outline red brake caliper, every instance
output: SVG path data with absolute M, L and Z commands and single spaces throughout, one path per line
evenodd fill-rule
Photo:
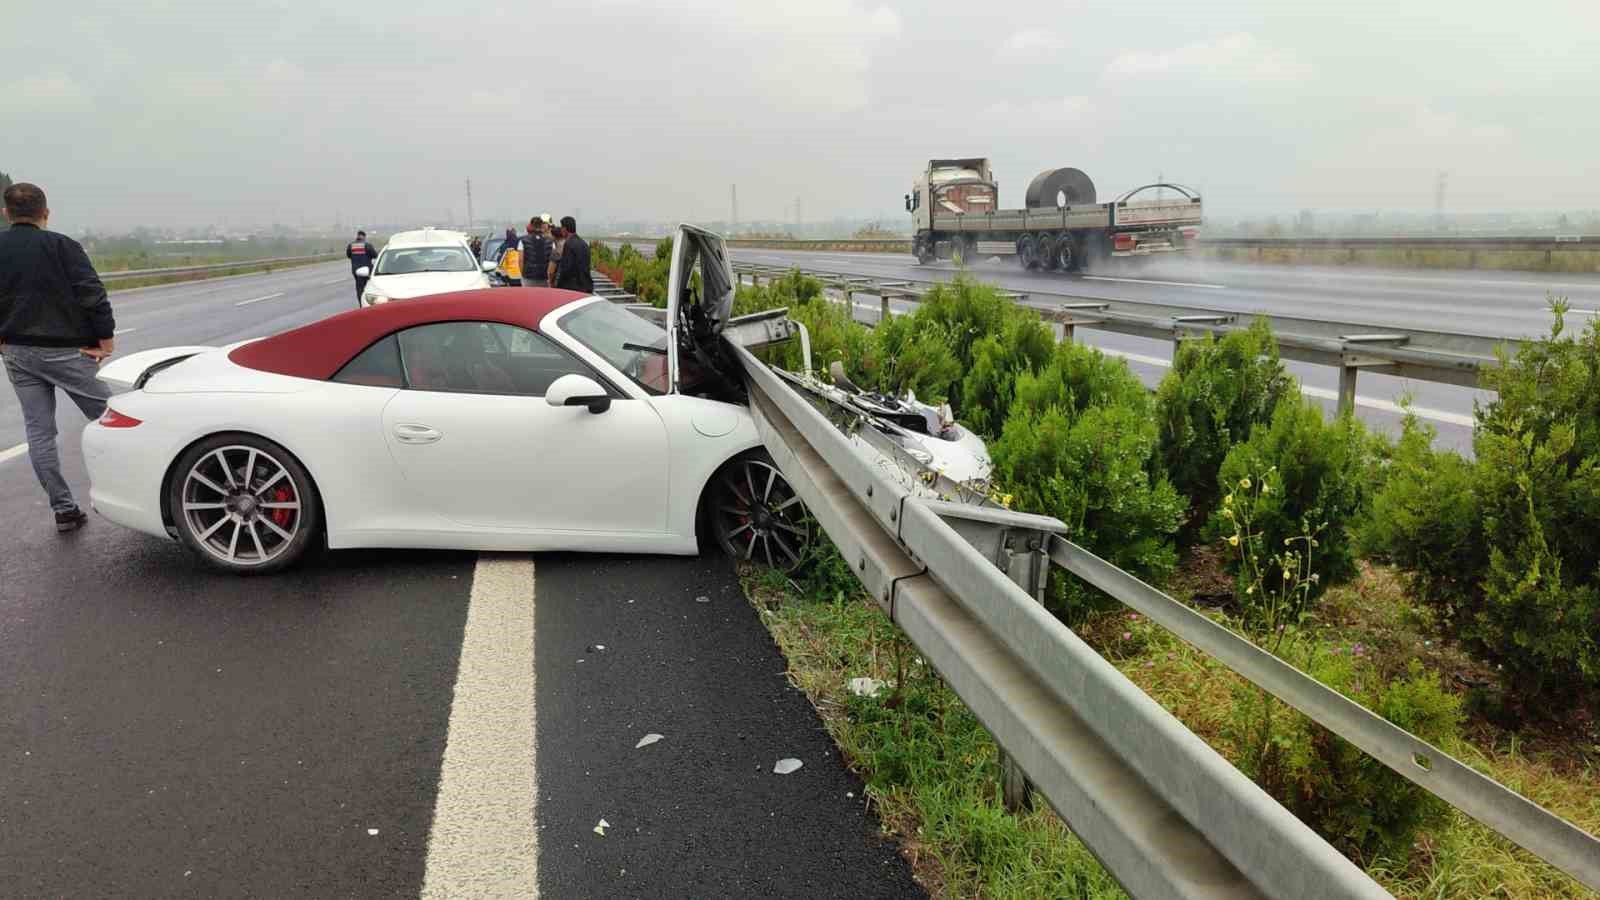
M 271 518 L 279 527 L 287 529 L 292 517 L 293 510 L 286 508 L 276 508 L 271 510 Z M 293 494 L 286 485 L 276 489 L 273 493 L 273 502 L 283 503 L 292 500 Z

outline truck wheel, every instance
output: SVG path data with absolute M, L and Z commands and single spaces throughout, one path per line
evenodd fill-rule
M 1055 247 L 1054 267 L 1064 272 L 1075 271 L 1078 265 L 1078 256 L 1075 246 L 1076 242 L 1071 235 L 1064 234 L 1057 241 Z
M 932 239 L 930 235 L 929 237 L 919 238 L 914 242 L 913 250 L 919 265 L 927 265 L 933 262 L 935 258 L 932 248 Z
M 1043 270 L 1052 270 L 1056 268 L 1056 244 L 1062 238 L 1048 233 L 1039 234 L 1036 250 L 1039 262 L 1039 268 Z
M 1031 234 L 1025 234 L 1018 238 L 1016 247 L 1020 265 L 1025 269 L 1031 270 L 1037 267 L 1037 245 L 1035 236 Z

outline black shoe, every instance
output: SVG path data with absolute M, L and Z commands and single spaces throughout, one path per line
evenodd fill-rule
M 62 533 L 77 530 L 87 523 L 88 515 L 80 509 L 76 508 L 68 512 L 59 512 L 55 514 L 55 518 L 57 531 Z

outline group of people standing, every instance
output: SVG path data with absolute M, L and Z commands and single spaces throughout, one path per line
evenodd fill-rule
M 575 218 L 567 215 L 555 224 L 548 213 L 530 218 L 524 235 L 518 240 L 512 229 L 507 229 L 505 249 L 516 248 L 520 254 L 520 285 L 525 286 L 546 286 L 589 293 L 593 291 L 590 250 L 587 242 L 578 235 Z

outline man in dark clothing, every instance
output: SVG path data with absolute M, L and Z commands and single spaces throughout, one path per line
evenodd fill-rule
M 521 286 L 545 286 L 548 265 L 551 260 L 552 242 L 546 232 L 549 224 L 547 217 L 536 217 L 529 220 L 527 234 L 521 241 Z
M 87 522 L 61 472 L 56 442 L 56 388 L 61 389 L 91 421 L 105 414 L 110 388 L 96 378 L 98 364 L 113 353 L 115 323 L 107 292 L 82 247 L 67 236 L 45 230 L 49 213 L 44 192 L 34 184 L 16 183 L 4 190 L 4 216 L 12 226 L 0 235 L 0 356 L 21 405 L 31 463 L 53 509 L 58 532 L 73 531 Z
M 560 222 L 566 235 L 563 250 L 557 268 L 555 287 L 587 293 L 593 293 L 590 249 L 585 241 L 577 234 L 575 219 L 571 216 L 564 216 Z
M 378 254 L 372 244 L 368 242 L 364 230 L 359 230 L 356 235 L 356 239 L 347 246 L 347 255 L 352 267 L 358 303 L 360 303 L 365 284 L 370 276 Z M 368 270 L 366 275 L 355 274 L 364 267 Z

